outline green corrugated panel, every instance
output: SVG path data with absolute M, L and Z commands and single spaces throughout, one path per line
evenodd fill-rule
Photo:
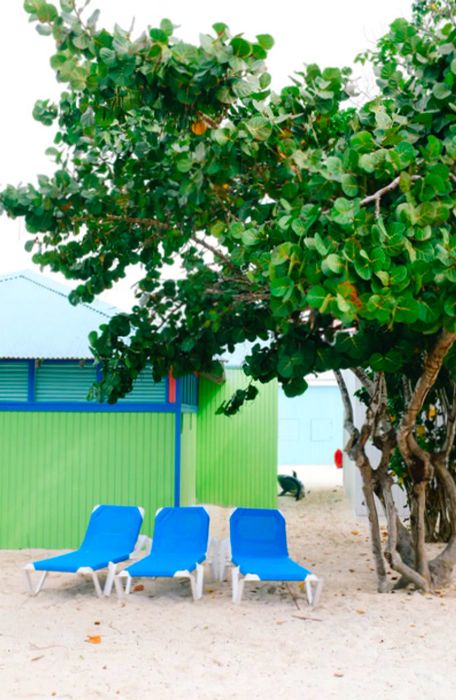
M 197 415 L 192 413 L 183 413 L 182 418 L 181 441 L 181 484 L 180 493 L 181 505 L 193 505 L 196 501 L 196 460 L 197 438 Z
M 115 413 L 0 412 L 0 443 L 2 447 L 0 459 L 0 548 L 36 547 L 59 548 L 77 547 L 85 529 L 92 507 L 99 503 L 128 504 L 143 505 L 146 509 L 146 520 L 143 532 L 151 534 L 154 513 L 158 507 L 174 504 L 174 415 L 147 413 Z
M 28 397 L 28 362 L 2 362 L 0 365 L 0 401 L 27 401 Z
M 221 386 L 204 379 L 200 380 L 197 451 L 197 500 L 201 503 L 209 503 L 227 506 L 277 507 L 277 442 L 278 426 L 277 403 L 278 391 L 276 381 L 259 387 L 259 394 L 256 400 L 243 406 L 237 415 L 228 417 L 214 413 L 221 402 L 230 397 L 236 389 L 245 387 L 248 380 L 241 370 L 226 370 L 226 382 Z
M 96 380 L 96 369 L 92 363 L 82 365 L 78 363 L 44 363 L 35 370 L 35 400 L 38 402 L 83 402 L 87 400 L 87 396 L 90 388 Z

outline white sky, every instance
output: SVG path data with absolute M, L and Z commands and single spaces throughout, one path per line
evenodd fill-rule
M 148 26 L 158 26 L 160 19 L 167 17 L 180 26 L 175 35 L 188 41 L 197 42 L 199 32 L 210 32 L 212 23 L 219 21 L 227 22 L 233 34 L 243 32 L 248 39 L 260 33 L 272 33 L 276 42 L 268 60 L 268 68 L 273 77 L 273 86 L 277 89 L 288 82 L 287 78 L 305 63 L 318 62 L 322 67 L 350 65 L 357 54 L 372 45 L 396 17 L 410 15 L 411 0 L 310 0 L 271 2 L 267 4 L 262 0 L 200 0 L 196 2 L 169 0 L 164 4 L 142 0 L 91 0 L 90 11 L 98 8 L 102 11 L 99 23 L 111 28 L 114 22 L 127 29 L 135 17 L 135 32 L 140 33 Z M 0 61 L 2 77 L 0 116 L 0 189 L 7 184 L 34 181 L 37 174 L 52 172 L 52 165 L 43 152 L 52 144 L 52 131 L 32 119 L 32 108 L 37 99 L 50 98 L 56 100 L 63 86 L 56 83 L 48 60 L 54 49 L 52 38 L 38 35 L 33 25 L 29 24 L 22 0 L 0 0 Z M 0 220 L 0 273 L 35 267 L 23 247 L 28 236 L 21 221 L 12 221 L 3 216 Z M 130 279 L 104 295 L 104 299 L 127 309 L 132 299 L 130 287 L 134 280 Z

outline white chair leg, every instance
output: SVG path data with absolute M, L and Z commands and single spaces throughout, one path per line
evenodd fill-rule
M 195 575 L 190 573 L 188 576 L 190 583 L 193 600 L 196 601 L 198 598 L 197 583 L 195 577 Z
M 103 591 L 103 595 L 107 597 L 111 594 L 115 576 L 117 569 L 117 565 L 112 562 L 109 562 L 108 569 L 108 573 L 106 578 L 105 585 Z
M 313 574 L 309 574 L 305 580 L 305 584 L 307 600 L 311 607 L 316 607 L 319 601 L 321 592 L 323 585 L 323 579 L 319 578 Z
M 46 570 L 41 572 L 36 585 L 34 585 L 32 580 L 31 571 L 35 571 L 33 565 L 26 565 L 23 570 L 24 572 L 26 584 L 30 594 L 33 595 L 37 595 L 41 590 L 44 584 L 44 582 L 48 573 Z
M 119 599 L 123 599 L 128 596 L 131 590 L 132 578 L 127 571 L 122 571 L 114 577 L 114 583 L 116 590 L 117 595 Z M 123 586 L 122 579 L 126 579 L 125 587 Z
M 241 577 L 239 567 L 233 567 L 232 572 L 232 599 L 234 604 L 240 604 L 242 598 L 244 586 L 245 577 Z
M 100 584 L 97 573 L 94 571 L 92 571 L 91 574 L 97 596 L 101 598 L 103 595 L 103 591 Z
M 201 564 L 197 564 L 196 569 L 196 586 L 197 598 L 198 600 L 202 598 L 203 593 L 204 577 L 204 568 Z

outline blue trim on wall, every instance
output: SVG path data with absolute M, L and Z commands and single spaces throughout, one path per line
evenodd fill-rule
M 181 381 L 176 379 L 176 406 L 180 409 L 176 411 L 175 418 L 175 444 L 174 467 L 174 504 L 176 507 L 180 506 L 181 474 L 181 438 L 182 416 L 180 408 L 181 396 Z
M 44 411 L 79 412 L 141 412 L 176 413 L 181 409 L 177 404 L 163 403 L 136 403 L 108 404 L 92 403 L 85 402 L 0 402 L 0 411 L 29 411 L 40 412 Z

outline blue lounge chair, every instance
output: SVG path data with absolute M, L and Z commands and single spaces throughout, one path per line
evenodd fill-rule
M 116 570 L 116 564 L 129 559 L 134 551 L 143 519 L 144 512 L 142 508 L 134 506 L 98 505 L 93 509 L 84 539 L 79 549 L 69 553 L 27 564 L 24 569 L 28 587 L 31 594 L 36 595 L 41 590 L 48 572 L 62 572 L 88 574 L 92 576 L 97 596 L 109 595 L 112 589 L 113 581 Z M 103 592 L 98 579 L 97 570 L 108 568 L 108 574 Z M 32 571 L 42 572 L 37 584 L 33 586 L 32 577 Z
M 240 603 L 242 596 L 245 581 L 288 581 L 305 582 L 307 600 L 310 605 L 314 606 L 318 603 L 323 581 L 290 558 L 288 553 L 285 518 L 279 510 L 271 509 L 237 508 L 230 517 L 230 534 L 232 570 L 232 586 L 233 602 Z
M 207 555 L 209 531 L 209 515 L 203 507 L 195 506 L 188 507 L 166 507 L 158 510 L 155 519 L 152 547 L 150 554 L 132 565 L 122 570 L 115 578 L 115 585 L 119 598 L 131 591 L 132 577 L 180 577 L 189 579 L 194 601 L 202 597 L 204 570 L 202 564 L 205 560 Z M 126 578 L 125 589 L 122 582 Z

